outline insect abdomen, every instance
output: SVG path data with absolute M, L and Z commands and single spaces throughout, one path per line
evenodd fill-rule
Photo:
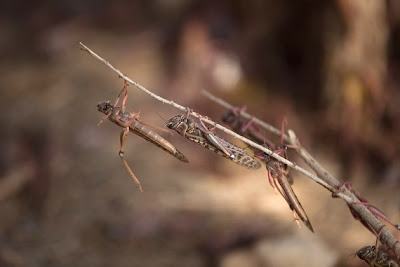
M 187 163 L 189 162 L 187 158 L 169 142 L 157 133 L 137 121 L 133 121 L 130 126 L 130 131 L 140 136 L 150 142 L 161 148 L 180 160 Z

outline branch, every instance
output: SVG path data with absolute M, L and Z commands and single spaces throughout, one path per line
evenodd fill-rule
M 290 161 L 278 155 L 272 151 L 234 132 L 195 112 L 190 112 L 190 115 L 203 120 L 203 121 L 236 138 L 266 153 L 277 160 L 298 171 L 326 188 L 337 196 L 343 199 L 350 205 L 355 202 L 360 202 L 353 193 L 345 188 L 341 192 L 336 189 L 341 183 L 331 175 L 318 164 L 306 151 L 301 148 L 300 150 L 303 151 L 304 158 L 309 158 L 312 163 L 311 167 L 316 169 L 324 175 L 320 175 L 323 179 L 315 175 L 296 165 Z M 389 245 L 399 256 L 400 254 L 400 248 L 395 246 L 398 242 L 390 232 L 386 229 L 382 230 L 383 224 L 363 205 L 352 205 L 353 209 L 357 211 L 363 220 L 369 223 L 377 233 L 381 232 L 379 237 L 382 243 Z M 79 43 L 80 48 L 93 56 L 119 75 L 119 76 L 147 94 L 165 104 L 168 104 L 182 111 L 187 112 L 187 108 L 170 100 L 167 100 L 155 94 L 136 82 L 126 76 L 107 61 L 95 53 L 82 43 Z M 256 118 L 253 118 L 253 120 L 269 131 L 280 134 L 280 131 Z M 285 135 L 284 140 L 291 143 L 295 141 L 296 138 Z M 252 118 L 248 113 L 241 114 L 249 119 Z
M 336 190 L 341 184 L 337 179 L 320 165 L 310 154 L 307 150 L 300 146 L 296 146 L 298 140 L 292 130 L 289 130 L 289 135 L 284 134 L 284 140 L 298 148 L 296 150 L 301 157 L 315 172 L 323 181 L 330 185 L 329 187 L 325 187 L 335 195 L 341 198 L 358 213 L 361 219 L 371 225 L 371 226 L 376 233 L 380 233 L 379 238 L 382 243 L 386 244 L 398 255 L 400 255 L 400 251 L 399 246 L 397 246 L 398 241 L 390 232 L 386 227 L 382 230 L 385 225 L 374 215 L 370 211 L 368 208 L 363 205 L 353 205 L 351 204 L 362 202 L 351 191 L 344 187 L 342 191 L 346 198 L 341 195 L 338 195 Z M 249 120 L 251 119 L 261 127 L 270 132 L 279 136 L 281 135 L 281 131 L 259 119 L 245 112 L 241 112 L 239 115 Z M 208 98 L 229 110 L 231 110 L 235 107 L 223 100 L 213 95 L 204 89 L 202 93 Z M 334 191 L 330 189 L 334 187 Z
M 306 163 L 315 171 L 318 176 L 323 178 L 333 187 L 337 188 L 342 184 L 327 171 L 301 146 L 297 146 L 297 139 L 295 135 L 289 136 L 287 134 L 283 134 L 283 139 L 287 142 L 299 148 L 295 149 L 297 150 L 299 154 Z M 243 118 L 248 119 L 252 119 L 255 123 L 263 128 L 268 131 L 278 136 L 281 136 L 281 130 L 280 130 L 258 118 L 251 115 L 246 112 L 241 112 L 240 114 Z M 223 100 L 213 95 L 204 89 L 202 92 L 204 96 L 224 107 L 229 110 L 233 109 L 235 107 Z

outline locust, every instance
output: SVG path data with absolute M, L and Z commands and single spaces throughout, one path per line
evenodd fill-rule
M 291 186 L 293 182 L 289 175 L 289 169 L 287 165 L 276 160 L 269 155 L 259 150 L 255 150 L 255 156 L 260 159 L 265 163 L 268 174 L 268 180 L 273 189 L 281 194 L 286 201 L 293 213 L 294 219 L 300 228 L 297 217 L 299 217 L 311 232 L 314 232 L 312 225 L 305 211 L 293 190 Z M 283 144 L 283 137 L 284 125 L 286 121 L 285 119 L 282 121 L 280 146 L 275 145 L 274 143 L 268 140 L 262 135 L 259 127 L 250 120 L 246 121 L 239 115 L 242 110 L 236 108 L 229 111 L 223 116 L 222 120 L 234 130 L 241 133 L 248 138 L 271 149 L 277 154 L 283 154 L 283 157 L 287 158 L 287 150 L 289 146 Z
M 261 166 L 260 162 L 255 158 L 249 155 L 246 150 L 231 143 L 216 135 L 216 133 L 208 129 L 204 123 L 200 119 L 200 123 L 199 123 L 192 119 L 188 118 L 190 111 L 185 115 L 176 115 L 172 117 L 167 121 L 166 126 L 171 129 L 190 140 L 236 163 L 249 169 L 255 170 L 260 168 Z
M 135 175 L 124 158 L 125 145 L 129 131 L 134 133 L 164 150 L 181 161 L 187 163 L 189 162 L 187 158 L 169 142 L 156 132 L 149 128 L 150 126 L 140 121 L 139 116 L 140 112 L 133 113 L 126 110 L 125 105 L 128 96 L 127 91 L 127 82 L 124 80 L 124 86 L 120 92 L 114 104 L 110 104 L 110 101 L 102 101 L 97 104 L 97 109 L 106 115 L 100 120 L 99 125 L 107 119 L 123 128 L 120 135 L 120 146 L 119 155 L 128 172 L 139 188 L 139 190 L 143 192 L 141 184 L 139 180 Z M 124 93 L 124 95 L 121 106 L 117 106 L 122 93 Z
M 394 260 L 386 253 L 382 251 L 378 250 L 377 250 L 375 246 L 366 246 L 362 248 L 356 253 L 358 257 L 366 262 L 372 267 L 399 267 L 398 263 Z

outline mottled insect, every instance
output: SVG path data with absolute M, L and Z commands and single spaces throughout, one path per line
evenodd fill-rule
M 181 135 L 192 141 L 197 143 L 202 146 L 224 157 L 228 158 L 234 162 L 249 169 L 258 169 L 262 166 L 259 161 L 253 157 L 247 154 L 246 150 L 235 145 L 219 137 L 213 132 L 208 129 L 202 122 L 200 124 L 192 119 L 188 118 L 188 114 L 184 115 L 178 115 L 174 116 L 168 120 L 166 126 L 171 129 L 175 130 L 177 132 Z
M 298 217 L 300 218 L 310 231 L 314 232 L 312 225 L 305 211 L 293 190 L 291 186 L 293 180 L 288 176 L 289 172 L 288 166 L 276 160 L 269 155 L 259 150 L 255 149 L 255 156 L 265 162 L 268 173 L 268 179 L 271 186 L 283 196 L 293 213 L 293 217 L 299 226 Z M 241 110 L 233 109 L 224 115 L 222 120 L 230 126 L 234 130 L 239 132 L 248 138 L 271 149 L 277 154 L 282 154 L 287 159 L 287 150 L 288 146 L 283 145 L 283 131 L 285 120 L 282 121 L 281 132 L 281 146 L 277 146 L 272 142 L 268 140 L 262 135 L 259 127 L 250 120 L 243 119 L 240 115 Z
M 359 257 L 359 258 L 363 260 L 373 267 L 399 267 L 398 263 L 393 259 L 386 253 L 382 251 L 378 250 L 377 251 L 375 246 L 366 246 L 362 248 L 355 254 Z
M 138 185 L 140 191 L 143 191 L 140 182 L 133 172 L 124 158 L 124 152 L 125 144 L 129 131 L 130 131 L 150 142 L 161 148 L 178 159 L 183 162 L 188 163 L 187 158 L 170 143 L 154 131 L 143 124 L 139 119 L 139 113 L 131 113 L 125 109 L 125 103 L 127 99 L 127 84 L 125 80 L 124 86 L 117 98 L 114 105 L 110 104 L 110 101 L 103 101 L 97 104 L 98 110 L 106 115 L 100 120 L 99 125 L 108 118 L 111 121 L 123 128 L 120 135 L 120 148 L 119 155 L 130 175 Z M 117 106 L 120 96 L 124 91 L 124 97 L 121 106 Z

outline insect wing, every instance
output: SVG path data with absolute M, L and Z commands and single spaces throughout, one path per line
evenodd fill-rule
M 261 167 L 261 163 L 253 157 L 247 154 L 246 150 L 235 145 L 221 138 L 217 137 L 219 141 L 220 142 L 221 142 L 223 146 L 235 156 L 232 160 L 232 158 L 229 158 L 236 163 L 240 165 L 244 166 L 249 169 L 253 169 L 255 170 L 260 168 Z

